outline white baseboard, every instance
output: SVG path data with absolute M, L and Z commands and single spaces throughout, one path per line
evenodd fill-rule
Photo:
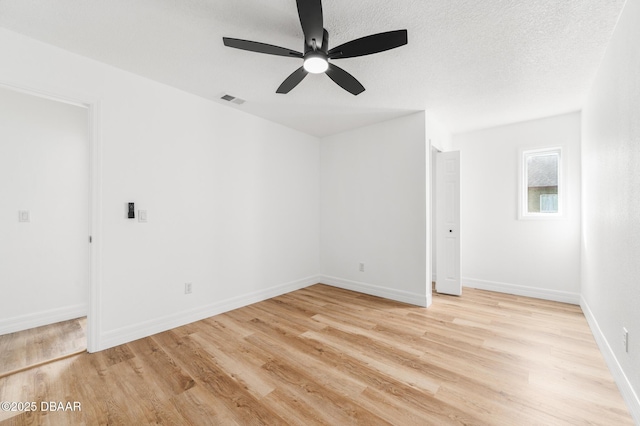
M 431 292 L 428 290 L 426 295 L 399 290 L 392 288 L 379 286 L 367 283 L 349 280 L 341 278 L 323 275 L 319 278 L 321 283 L 340 288 L 362 293 L 424 307 L 428 307 L 431 303 Z
M 101 334 L 98 344 L 98 351 L 106 349 L 178 327 L 213 316 L 274 297 L 319 283 L 321 276 L 311 276 L 305 278 L 221 301 L 192 309 L 171 314 L 166 316 L 113 330 Z
M 82 317 L 87 315 L 88 308 L 87 304 L 81 304 L 48 310 L 0 320 L 0 335 L 16 332 L 33 328 Z
M 462 286 L 467 287 L 498 292 L 547 300 L 568 303 L 576 305 L 580 305 L 580 294 L 576 293 L 540 288 L 519 285 L 467 278 L 462 278 Z
M 602 332 L 594 315 L 585 299 L 581 297 L 580 305 L 602 354 L 623 397 L 636 424 L 640 424 L 640 400 L 623 370 L 606 338 Z

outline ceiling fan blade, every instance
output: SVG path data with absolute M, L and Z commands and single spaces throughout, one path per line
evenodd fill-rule
M 345 43 L 330 50 L 328 53 L 329 59 L 338 59 L 356 57 L 377 53 L 399 47 L 407 44 L 407 29 L 380 33 L 364 37 Z
M 325 28 L 323 31 L 323 36 L 322 45 L 320 46 L 320 50 L 325 53 L 328 53 L 329 37 L 328 31 Z
M 362 93 L 366 89 L 353 76 L 341 68 L 333 64 L 329 64 L 329 68 L 327 69 L 326 73 L 334 82 L 347 91 L 355 95 Z
M 254 52 L 274 55 L 291 57 L 302 58 L 303 54 L 299 52 L 289 49 L 268 44 L 258 42 L 239 39 L 223 37 L 223 41 L 225 46 Z
M 320 48 L 323 42 L 323 17 L 321 0 L 297 0 L 298 13 L 305 38 L 305 42 L 307 46 L 313 47 L 312 40 L 315 39 L 317 48 Z
M 284 94 L 288 93 L 294 88 L 305 78 L 308 73 L 304 68 L 305 67 L 300 67 L 284 80 L 284 81 L 279 87 L 275 93 Z

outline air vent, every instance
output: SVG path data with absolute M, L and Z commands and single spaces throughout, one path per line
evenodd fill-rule
M 241 105 L 246 102 L 245 101 L 245 100 L 238 98 L 228 94 L 225 94 L 221 96 L 220 99 L 237 104 L 237 105 Z

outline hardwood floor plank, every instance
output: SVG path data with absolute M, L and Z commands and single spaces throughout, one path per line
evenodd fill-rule
M 83 354 L 0 378 L 0 401 L 79 401 L 82 411 L 0 412 L 0 425 L 176 424 L 211 425 L 347 424 L 446 425 L 630 425 L 634 424 L 578 306 L 469 289 L 460 298 L 434 294 L 434 304 L 427 309 L 322 285 L 316 285 L 94 354 Z M 0 339 L 0 349 L 12 359 L 30 357 L 68 349 L 69 345 L 27 333 Z M 67 325 L 55 333 L 74 334 L 83 326 Z M 28 350 L 15 350 L 13 346 L 30 339 L 36 343 Z
M 324 412 L 315 405 L 311 405 L 304 399 L 299 396 L 299 392 L 295 388 L 284 386 L 275 390 L 263 399 L 263 403 L 273 406 L 287 423 L 293 425 L 326 425 L 331 424 Z
M 168 402 L 173 405 L 181 416 L 181 424 L 194 425 L 194 426 L 205 425 L 236 425 L 241 426 L 235 415 L 224 405 L 216 395 L 210 393 L 203 386 L 196 386 L 188 390 L 171 398 Z
M 349 398 L 356 398 L 366 389 L 366 385 L 360 380 L 356 378 L 337 373 L 328 368 L 327 364 L 313 355 L 317 353 L 317 348 L 306 344 L 305 340 L 298 337 L 291 337 L 288 343 L 292 349 L 288 351 L 285 357 L 275 355 L 262 368 L 263 370 L 275 360 L 284 358 L 289 365 L 314 377 L 314 381 L 323 386 L 329 388 L 343 396 Z M 258 334 L 251 336 L 250 341 L 256 348 L 274 348 L 274 340 L 267 335 Z
M 261 369 L 264 363 L 259 367 L 253 366 L 249 363 L 245 362 L 241 357 L 229 355 L 222 350 L 206 335 L 202 338 L 200 334 L 196 333 L 191 335 L 191 339 L 205 350 L 214 362 L 218 365 L 232 378 L 237 381 L 250 393 L 257 399 L 260 399 L 267 395 L 277 388 L 277 383 L 264 378 Z
M 125 344 L 111 348 L 102 351 L 102 356 L 105 360 L 108 367 L 112 366 L 130 359 L 134 358 L 135 356 L 130 349 L 128 345 Z
M 152 382 L 148 384 L 166 392 L 168 397 L 181 393 L 195 386 L 195 382 L 193 378 L 184 372 L 162 348 L 157 344 L 153 338 L 143 339 L 132 342 L 127 345 L 135 356 L 128 361 L 132 367 L 137 376 L 140 376 Z
M 287 423 L 268 407 L 262 405 L 246 390 L 244 386 L 224 371 L 215 363 L 201 347 L 188 336 L 181 338 L 171 331 L 158 334 L 154 338 L 163 345 L 180 366 L 192 376 L 196 378 L 197 384 L 203 386 L 210 392 L 221 397 L 222 402 L 240 423 L 247 424 L 251 422 L 254 424 L 275 425 Z
M 303 370 L 292 366 L 288 363 L 272 360 L 263 367 L 271 375 L 278 378 L 280 383 L 291 390 L 297 398 L 302 400 L 306 406 L 314 408 L 317 413 L 321 413 L 328 424 L 360 424 L 375 425 L 390 424 L 381 418 L 363 408 L 360 404 L 351 399 L 344 397 L 338 393 L 314 380 Z
M 110 411 L 111 415 L 122 413 L 130 424 L 158 424 L 164 422 L 171 424 L 179 424 L 181 418 L 174 407 L 164 404 L 171 389 L 158 387 L 160 381 L 155 377 L 146 377 L 150 375 L 140 370 L 139 358 L 131 359 L 114 365 L 109 368 L 117 378 L 116 391 L 110 393 L 109 400 L 113 407 Z
M 305 309 L 305 315 L 296 315 L 296 313 L 283 308 L 285 307 L 280 304 L 275 305 L 271 304 L 259 304 L 253 305 L 246 312 L 247 315 L 251 314 L 257 309 L 260 313 L 259 317 L 264 318 L 270 318 L 281 323 L 286 327 L 298 326 L 299 333 L 312 329 L 319 330 L 325 328 L 325 325 L 317 322 L 308 320 L 314 315 L 310 315 L 321 310 L 311 311 Z
M 86 349 L 86 317 L 70 320 L 8 334 L 0 335 L 0 378 L 5 374 L 38 365 L 73 354 Z

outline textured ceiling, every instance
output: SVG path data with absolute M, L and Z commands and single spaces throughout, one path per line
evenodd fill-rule
M 374 55 L 335 62 L 356 77 L 368 90 L 356 97 L 344 91 L 324 75 L 310 75 L 288 95 L 279 95 L 274 92 L 286 77 L 301 65 L 301 60 L 242 51 L 223 47 L 222 36 L 259 41 L 302 51 L 303 37 L 294 0 L 0 0 L 0 26 L 210 99 L 217 99 L 224 92 L 247 100 L 242 106 L 228 105 L 320 137 L 420 110 L 428 110 L 453 132 L 458 132 L 546 116 L 581 109 L 625 0 L 390 0 L 323 1 L 324 21 L 330 36 L 330 47 L 373 33 L 408 28 L 409 45 Z

